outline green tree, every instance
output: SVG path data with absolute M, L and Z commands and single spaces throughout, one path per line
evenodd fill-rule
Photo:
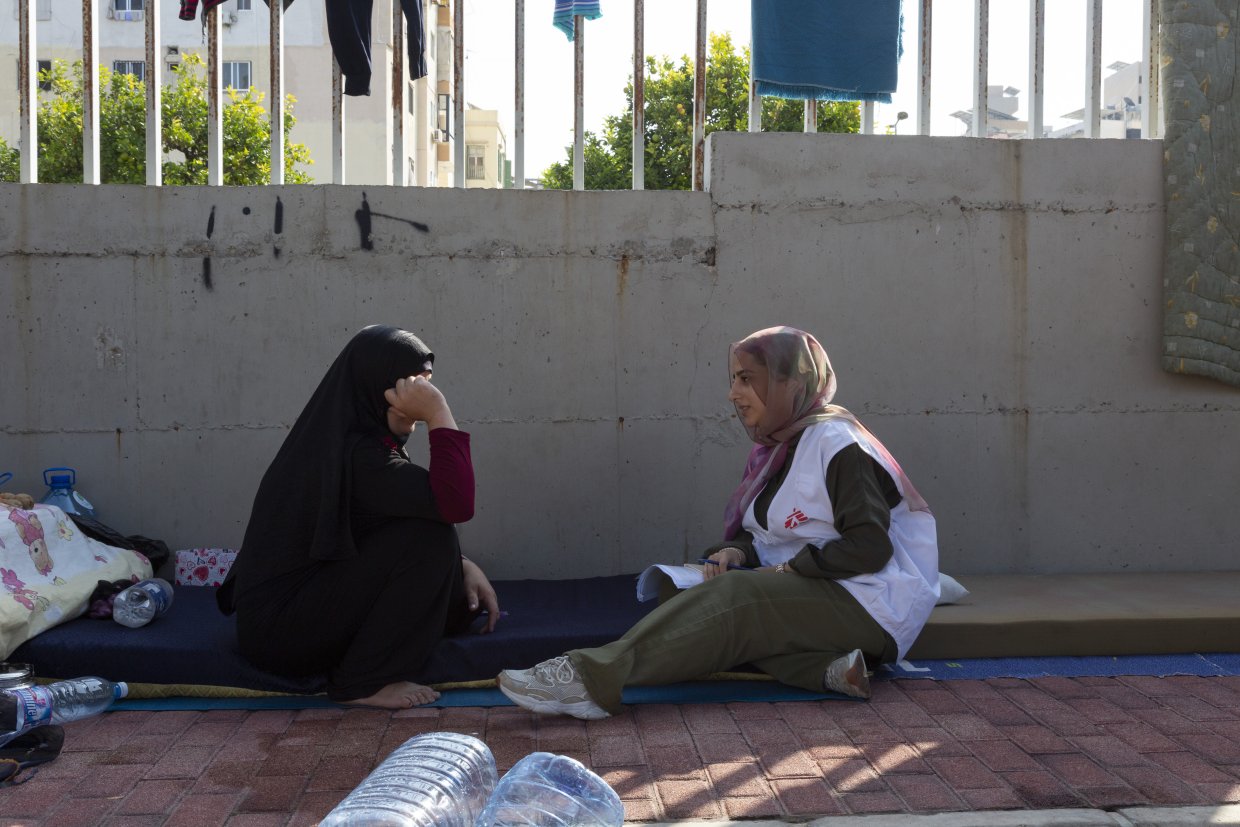
M 690 189 L 692 184 L 693 65 L 688 56 L 682 56 L 678 64 L 667 56 L 646 58 L 645 99 L 645 185 L 647 189 Z M 748 130 L 749 49 L 737 50 L 728 34 L 711 34 L 707 59 L 705 101 L 705 132 Z M 631 187 L 633 86 L 631 81 L 625 88 L 627 103 L 625 113 L 605 117 L 601 135 L 587 131 L 584 136 L 585 183 L 586 189 L 627 189 Z M 805 110 L 802 101 L 765 97 L 762 105 L 764 131 L 802 131 Z M 819 102 L 817 129 L 822 132 L 858 132 L 860 125 L 860 108 L 856 102 Z M 572 147 L 566 147 L 566 160 L 552 164 L 541 175 L 542 184 L 549 189 L 572 189 Z
M 163 88 L 161 108 L 164 155 L 173 154 L 174 160 L 163 161 L 163 180 L 168 184 L 207 184 L 207 108 L 205 66 L 199 55 L 185 55 L 173 83 Z M 133 75 L 114 73 L 102 66 L 99 73 L 100 97 L 100 170 L 102 183 L 146 183 L 145 85 Z M 50 85 L 50 92 L 40 103 L 38 116 L 39 158 L 39 182 L 68 183 L 82 182 L 82 64 L 55 61 L 51 69 L 40 72 L 40 81 Z M 270 121 L 263 105 L 264 95 L 252 87 L 243 93 L 228 88 L 223 112 L 224 158 L 224 182 L 228 185 L 256 185 L 270 182 Z M 293 112 L 295 100 L 290 94 L 285 107 L 285 180 L 289 183 L 310 183 L 310 176 L 295 165 L 313 163 L 304 144 L 290 142 L 287 137 L 296 122 Z M 18 181 L 18 151 L 0 139 L 0 181 Z

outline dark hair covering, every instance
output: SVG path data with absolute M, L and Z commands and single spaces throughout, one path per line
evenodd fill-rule
M 358 332 L 338 355 L 294 424 L 260 482 L 238 559 L 230 573 L 229 582 L 240 569 L 265 579 L 311 560 L 324 561 L 346 559 L 357 555 L 350 524 L 352 482 L 351 461 L 354 448 L 366 437 L 393 439 L 387 424 L 388 404 L 383 395 L 400 378 L 431 371 L 435 355 L 416 335 L 397 328 L 372 324 Z M 221 608 L 229 612 L 234 604 L 229 583 L 219 593 Z

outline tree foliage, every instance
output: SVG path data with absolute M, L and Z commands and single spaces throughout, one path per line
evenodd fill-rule
M 646 58 L 645 97 L 645 185 L 647 189 L 690 189 L 692 184 L 693 64 L 688 56 L 682 56 L 678 63 L 668 56 Z M 736 50 L 729 34 L 711 34 L 707 58 L 705 102 L 705 134 L 717 131 L 748 131 L 749 49 Z M 622 114 L 605 117 L 601 135 L 587 131 L 584 136 L 585 185 L 587 189 L 627 189 L 631 187 L 633 86 L 631 81 L 626 87 L 627 107 Z M 763 97 L 762 124 L 764 131 L 803 131 L 804 109 L 802 101 Z M 858 132 L 860 125 L 860 108 L 856 102 L 819 102 L 817 127 L 820 132 Z M 549 189 L 572 189 L 572 146 L 566 148 L 566 160 L 552 164 L 541 175 L 542 184 Z
M 161 108 L 164 161 L 162 178 L 166 184 L 207 184 L 207 83 L 204 63 L 198 55 L 185 55 L 173 82 L 163 88 Z M 80 183 L 83 178 L 82 115 L 83 68 L 80 61 L 71 65 L 56 60 L 50 70 L 40 71 L 39 80 L 51 90 L 41 99 L 38 112 L 39 182 Z M 145 85 L 138 77 L 100 67 L 100 171 L 102 183 L 144 184 L 146 179 Z M 225 185 L 258 185 L 270 182 L 270 124 L 262 93 L 252 88 L 245 91 L 225 90 L 223 121 Z M 296 165 L 313 163 L 304 144 L 290 142 L 287 136 L 296 122 L 293 112 L 295 100 L 290 94 L 285 106 L 285 180 L 289 183 L 310 183 L 311 177 Z M 0 181 L 18 181 L 18 151 L 0 138 Z

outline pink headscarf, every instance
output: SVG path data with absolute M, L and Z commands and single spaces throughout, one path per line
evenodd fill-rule
M 792 327 L 772 327 L 754 333 L 730 347 L 729 355 L 747 354 L 765 365 L 768 371 L 768 381 L 764 402 L 765 410 L 757 424 L 745 428 L 755 444 L 750 453 L 741 483 L 732 495 L 725 511 L 725 539 L 733 539 L 739 531 L 746 510 L 770 479 L 782 468 L 791 443 L 809 426 L 832 419 L 844 419 L 863 432 L 867 441 L 896 472 L 903 493 L 911 510 L 928 510 L 926 504 L 890 453 L 847 409 L 831 403 L 837 388 L 836 378 L 824 349 L 812 335 Z

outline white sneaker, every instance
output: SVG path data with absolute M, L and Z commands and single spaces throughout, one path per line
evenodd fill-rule
M 828 667 L 823 678 L 824 686 L 827 690 L 857 698 L 868 699 L 871 694 L 863 653 L 858 649 L 833 661 Z
M 503 670 L 496 679 L 500 690 L 517 705 L 540 714 L 567 714 L 581 719 L 594 720 L 609 717 L 609 713 L 597 705 L 591 698 L 567 655 L 563 655 L 543 662 L 527 670 Z

